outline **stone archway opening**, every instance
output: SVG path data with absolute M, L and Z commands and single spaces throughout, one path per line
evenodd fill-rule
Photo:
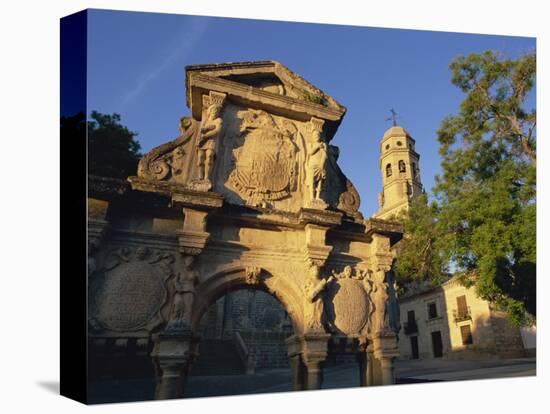
M 293 386 L 286 339 L 295 334 L 292 322 L 283 304 L 273 295 L 260 287 L 244 285 L 228 288 L 203 312 L 196 328 L 196 333 L 200 339 L 197 355 L 191 367 L 187 381 L 186 396 L 200 396 L 229 395 L 235 392 L 239 394 L 261 392 L 266 389 L 274 391 L 291 391 Z

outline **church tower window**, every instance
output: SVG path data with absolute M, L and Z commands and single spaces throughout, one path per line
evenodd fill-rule
M 403 160 L 399 160 L 398 164 L 399 170 L 400 173 L 404 173 L 406 172 L 406 168 L 405 164 Z

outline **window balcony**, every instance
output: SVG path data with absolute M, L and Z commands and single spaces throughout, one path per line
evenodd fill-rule
M 468 307 L 465 309 L 454 309 L 453 312 L 453 316 L 455 323 L 456 323 L 468 320 L 472 320 L 470 306 L 466 306 Z

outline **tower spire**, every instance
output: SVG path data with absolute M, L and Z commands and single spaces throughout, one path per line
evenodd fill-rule
M 420 179 L 419 160 L 420 156 L 415 150 L 415 141 L 405 129 L 396 125 L 396 113 L 392 107 L 390 111 L 392 116 L 386 120 L 392 120 L 393 125 L 385 132 L 380 144 L 380 159 L 379 167 L 381 171 L 383 188 L 378 197 L 379 209 L 374 217 L 385 219 L 396 215 L 403 210 L 408 210 L 413 199 L 422 192 L 422 185 Z

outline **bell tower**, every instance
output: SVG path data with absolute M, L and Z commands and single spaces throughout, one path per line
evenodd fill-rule
M 420 179 L 419 160 L 420 156 L 415 150 L 415 141 L 406 130 L 401 127 L 394 125 L 385 132 L 380 143 L 380 152 L 379 165 L 382 175 L 382 181 L 383 187 L 378 196 L 378 212 L 373 216 L 376 218 L 385 219 L 398 214 L 400 211 L 409 209 L 412 199 L 421 193 L 423 189 Z

